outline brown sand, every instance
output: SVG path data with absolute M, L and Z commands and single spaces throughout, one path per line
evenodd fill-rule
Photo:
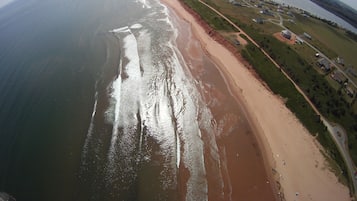
M 326 166 L 326 162 L 323 156 L 320 152 L 318 144 L 296 118 L 284 105 L 283 100 L 269 91 L 245 66 L 243 61 L 238 60 L 229 50 L 213 39 L 211 31 L 197 19 L 197 15 L 193 15 L 189 12 L 176 0 L 161 0 L 167 5 L 174 9 L 181 17 L 191 24 L 194 34 L 200 41 L 202 46 L 213 61 L 218 65 L 218 69 L 224 77 L 232 94 L 241 102 L 251 122 L 255 127 L 258 132 L 259 145 L 264 150 L 263 155 L 268 161 L 267 169 L 274 168 L 275 175 L 277 176 L 282 187 L 281 191 L 285 196 L 286 200 L 310 200 L 339 201 L 350 200 L 348 188 L 339 183 L 335 175 Z

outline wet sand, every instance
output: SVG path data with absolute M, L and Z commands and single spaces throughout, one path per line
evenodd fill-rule
M 242 104 L 241 111 L 247 118 L 248 124 L 252 126 L 253 133 L 245 136 L 252 136 L 242 143 L 239 142 L 240 132 L 228 137 L 223 135 L 232 128 L 228 125 L 235 125 L 237 121 L 230 115 L 226 115 L 227 123 L 227 127 L 223 127 L 221 134 L 216 137 L 219 141 L 220 151 L 221 160 L 227 160 L 228 168 L 226 179 L 230 179 L 232 191 L 225 189 L 225 193 L 232 192 L 232 199 L 263 200 L 276 199 L 268 197 L 270 192 L 277 190 L 280 195 L 287 200 L 350 200 L 348 188 L 339 183 L 335 175 L 329 170 L 328 165 L 320 151 L 318 142 L 314 139 L 289 110 L 285 107 L 282 99 L 274 94 L 246 67 L 247 63 L 227 48 L 223 46 L 224 42 L 212 37 L 212 33 L 208 26 L 195 15 L 189 12 L 176 0 L 161 0 L 167 5 L 174 9 L 179 16 L 190 23 L 194 34 L 205 51 L 213 61 L 226 82 L 230 93 L 235 97 L 236 105 Z M 206 87 L 209 91 L 206 100 L 215 115 L 224 115 L 225 111 L 227 94 L 212 87 Z M 254 185 L 249 189 L 246 184 L 253 180 L 258 181 L 264 180 L 273 190 L 264 195 L 260 190 L 248 195 L 248 191 L 256 189 Z M 262 173 L 261 169 L 250 168 L 246 171 L 255 177 L 239 175 L 241 165 L 253 161 L 265 167 L 267 174 Z M 207 73 L 205 66 L 192 66 L 191 71 L 194 77 Z M 209 199 L 216 200 L 216 196 L 210 188 Z M 245 158 L 241 157 L 245 151 L 250 152 Z M 193 56 L 197 54 L 196 50 L 189 50 Z M 274 176 L 274 181 L 269 181 L 270 176 Z M 256 194 L 262 194 L 260 198 L 253 196 L 260 196 Z M 217 73 L 210 76 L 218 76 Z M 219 102 L 224 103 L 219 106 Z

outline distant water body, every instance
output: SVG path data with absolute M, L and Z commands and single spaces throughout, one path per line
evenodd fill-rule
M 355 33 L 357 33 L 357 28 L 354 27 L 350 24 L 341 18 L 330 12 L 321 7 L 309 0 L 274 0 L 275 2 L 292 6 L 306 11 L 314 15 L 331 21 L 336 23 L 340 26 L 351 31 Z

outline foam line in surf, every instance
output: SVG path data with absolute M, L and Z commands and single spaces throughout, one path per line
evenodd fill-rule
M 150 9 L 151 7 L 151 6 L 148 2 L 147 0 L 136 0 L 137 3 L 141 3 L 143 8 L 147 8 Z
M 176 134 L 176 165 L 178 169 L 180 165 L 181 153 L 180 148 L 181 150 L 180 140 L 178 134 Z
M 203 200 L 207 200 L 208 185 L 206 178 L 206 172 L 204 158 L 204 153 L 203 142 L 201 138 L 201 133 L 197 115 L 200 105 L 198 100 L 199 98 L 199 93 L 190 80 L 182 79 L 186 77 L 183 66 L 181 66 L 186 64 L 182 61 L 182 56 L 179 51 L 176 51 L 174 45 L 170 44 L 170 48 L 174 50 L 169 62 L 171 67 L 175 69 L 175 82 L 177 87 L 184 98 L 182 100 L 178 99 L 174 99 L 175 114 L 179 114 L 177 117 L 178 127 L 178 131 L 184 147 L 183 150 L 185 150 L 182 154 L 182 159 L 185 165 L 188 169 L 190 173 L 190 177 L 187 182 L 187 189 L 186 200 L 194 200 L 198 199 Z
M 96 114 L 97 109 L 98 95 L 98 91 L 96 91 L 94 96 L 95 100 L 92 113 L 89 127 L 87 133 L 85 141 L 83 148 L 82 155 L 82 157 L 83 163 L 88 152 L 88 149 L 89 143 L 92 139 L 94 124 L 94 118 Z M 97 86 L 97 82 L 96 84 L 95 86 Z M 96 88 L 98 87 L 94 87 Z
M 119 70 L 119 74 L 116 80 L 112 84 L 112 91 L 111 95 L 112 101 L 112 110 L 109 110 L 114 113 L 112 135 L 110 147 L 109 151 L 108 156 L 110 163 L 113 163 L 119 136 L 118 137 L 119 128 L 123 128 L 124 130 L 123 136 L 120 138 L 131 139 L 126 136 L 130 133 L 129 131 L 134 124 L 135 126 L 137 121 L 136 114 L 138 110 L 137 102 L 139 101 L 139 95 L 135 94 L 140 92 L 140 88 L 141 73 L 140 68 L 140 60 L 138 50 L 138 46 L 136 38 L 128 26 L 115 30 L 116 33 L 120 33 L 118 38 L 123 40 L 123 52 L 121 60 L 120 58 Z M 127 77 L 124 79 L 122 79 L 122 75 L 124 72 Z M 124 57 L 127 62 L 124 65 L 123 61 Z M 133 27 L 139 27 L 137 24 Z
M 142 25 L 137 23 L 138 24 L 134 24 L 130 26 L 130 29 L 139 29 L 143 27 Z
M 115 33 L 119 33 L 130 32 L 130 30 L 128 26 L 125 26 L 123 27 L 111 30 L 108 32 Z
M 173 30 L 175 30 L 176 29 L 174 25 L 173 24 L 171 16 L 170 16 L 168 7 L 164 4 L 160 3 L 160 4 L 163 9 L 162 10 L 163 15 L 164 13 L 165 18 L 160 18 L 156 20 L 159 21 L 163 21 L 167 23 L 169 26 L 170 24 L 170 29 Z
M 114 119 L 112 131 L 112 136 L 111 141 L 109 154 L 109 158 L 112 159 L 114 156 L 115 149 L 115 145 L 117 141 L 118 136 L 119 120 L 120 108 L 121 90 L 121 81 L 122 83 L 121 75 L 119 74 L 117 79 L 114 81 L 112 86 L 113 88 L 112 98 L 114 99 Z
M 96 92 L 95 95 L 95 101 L 92 113 L 91 118 L 92 116 L 92 121 L 96 113 L 97 104 L 98 100 L 97 101 L 98 97 L 97 99 L 98 95 L 98 92 Z
M 141 75 L 140 68 L 140 60 L 138 50 L 138 46 L 137 41 L 134 35 L 130 31 L 130 34 L 126 36 L 123 40 L 124 42 L 125 56 L 128 60 L 128 62 L 125 66 L 126 73 L 127 73 L 130 79 L 140 79 Z
M 153 52 L 153 59 L 148 52 L 154 51 L 150 48 L 156 45 L 155 37 L 150 35 L 150 30 L 146 31 L 141 26 L 137 25 L 115 29 L 111 31 L 123 42 L 123 46 L 122 57 L 125 57 L 119 76 L 112 84 L 112 97 L 114 105 L 112 110 L 113 118 L 113 127 L 111 144 L 109 156 L 109 164 L 115 164 L 119 158 L 114 153 L 120 152 L 120 158 L 125 160 L 128 157 L 133 157 L 130 151 L 137 143 L 131 143 L 133 134 L 132 127 L 137 125 L 136 112 L 141 112 L 142 126 L 149 130 L 148 134 L 159 142 L 162 153 L 166 155 L 169 166 L 168 171 L 177 171 L 180 163 L 187 167 L 190 172 L 190 177 L 187 184 L 187 200 L 207 200 L 207 186 L 206 173 L 204 163 L 204 151 L 202 139 L 200 139 L 200 126 L 197 118 L 198 104 L 197 97 L 199 93 L 188 79 L 183 69 L 185 64 L 175 46 L 175 40 L 177 35 L 177 31 L 173 25 L 167 9 L 163 9 L 167 17 L 163 16 L 164 19 L 169 26 L 165 25 L 169 32 L 173 31 L 174 34 L 165 39 L 165 55 Z M 141 130 L 141 136 L 135 140 L 139 141 L 139 148 L 141 151 L 141 145 L 145 145 L 145 138 L 142 137 L 143 130 Z M 140 37 L 146 38 L 144 43 L 140 42 Z M 143 65 L 144 72 L 140 72 L 140 65 Z M 177 127 L 172 123 L 177 120 L 178 123 Z M 123 132 L 118 133 L 119 127 Z M 139 38 L 134 37 L 139 33 Z M 160 60 L 151 61 L 157 58 Z M 125 76 L 121 76 L 122 71 Z
M 121 86 L 122 80 L 121 76 L 122 70 L 122 59 L 120 59 L 119 66 L 118 65 L 119 70 L 118 71 L 119 73 L 116 79 L 116 80 L 113 81 L 112 86 L 111 99 L 112 97 L 111 106 L 109 106 L 114 108 L 108 112 L 114 112 L 113 124 L 112 131 L 112 136 L 108 156 L 110 161 L 112 161 L 114 157 L 115 151 L 115 146 L 118 136 L 119 118 L 120 110 L 121 90 Z

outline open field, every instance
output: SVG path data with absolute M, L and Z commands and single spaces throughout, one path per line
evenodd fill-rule
M 293 50 L 303 58 L 304 58 L 306 62 L 314 68 L 318 73 L 322 75 L 326 74 L 326 72 L 322 71 L 320 67 L 318 67 L 317 63 L 316 65 L 316 61 L 317 59 L 315 55 L 316 52 L 311 48 L 304 43 L 305 44 L 297 44 L 293 46 L 292 47 Z
M 210 10 L 209 10 L 203 5 L 197 1 L 183 1 L 188 5 L 191 7 L 195 8 L 195 9 L 200 15 L 210 26 L 211 27 L 216 30 L 223 30 L 228 32 L 232 32 L 236 31 L 230 24 L 221 17 L 217 15 L 213 12 Z
M 303 33 L 305 32 L 309 34 L 310 34 L 310 32 L 303 29 L 300 27 L 302 26 L 297 23 L 293 23 L 287 22 L 289 23 L 285 23 L 285 26 L 292 31 L 297 34 L 301 36 L 302 38 L 310 43 L 320 50 L 321 52 L 330 58 L 335 58 L 339 55 L 337 53 L 329 49 L 326 45 L 321 42 L 316 38 L 313 37 L 311 40 L 304 37 L 303 38 Z
M 311 42 L 328 55 L 329 57 L 334 58 L 338 56 L 342 57 L 347 65 L 352 65 L 357 70 L 357 61 L 356 57 L 357 47 L 357 42 L 348 37 L 343 30 L 339 30 L 330 26 L 323 22 L 313 18 L 309 17 L 304 17 L 300 15 L 296 15 L 296 24 L 286 24 L 293 31 L 299 34 L 303 34 L 304 31 L 311 35 L 313 40 Z
M 262 32 L 266 34 L 272 34 L 281 31 L 280 27 L 271 23 L 267 22 L 260 24 L 253 22 L 253 19 L 258 18 L 260 18 L 264 20 L 272 19 L 279 20 L 279 17 L 275 16 L 270 16 L 259 13 L 261 9 L 257 8 L 251 8 L 239 6 L 233 6 L 229 2 L 220 0 L 211 0 L 207 1 L 210 2 L 218 7 L 220 11 L 221 11 L 227 15 L 234 22 L 239 26 L 243 26 L 246 28 L 254 28 L 260 32 Z

